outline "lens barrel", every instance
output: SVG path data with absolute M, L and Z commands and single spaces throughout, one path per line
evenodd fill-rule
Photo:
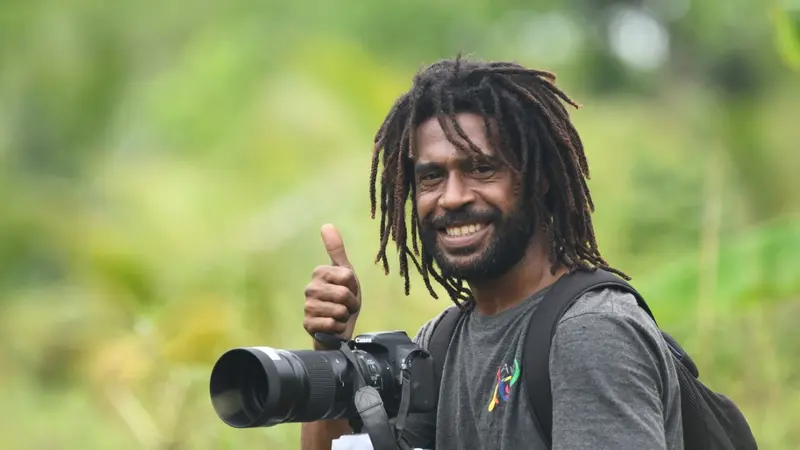
M 353 371 L 357 369 L 350 366 L 341 351 L 281 350 L 268 347 L 246 347 L 229 350 L 220 357 L 212 370 L 210 382 L 210 393 L 213 408 L 222 421 L 235 428 L 265 427 L 288 422 L 306 422 L 344 417 L 353 394 Z

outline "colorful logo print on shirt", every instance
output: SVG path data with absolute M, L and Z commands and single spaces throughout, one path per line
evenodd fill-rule
M 519 379 L 520 371 L 518 362 L 515 358 L 513 365 L 513 367 L 509 364 L 504 363 L 497 369 L 496 381 L 491 400 L 488 406 L 488 409 L 491 413 L 501 401 L 508 401 L 512 386 L 514 386 Z

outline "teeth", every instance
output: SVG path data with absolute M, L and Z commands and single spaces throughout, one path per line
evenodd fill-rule
M 446 228 L 446 234 L 449 236 L 463 236 L 472 234 L 482 229 L 484 225 L 480 224 L 470 224 L 457 227 L 452 227 Z

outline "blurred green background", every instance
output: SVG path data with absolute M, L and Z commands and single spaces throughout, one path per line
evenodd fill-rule
M 677 337 L 699 362 L 702 380 L 741 404 L 763 449 L 800 449 L 800 181 L 800 1 L 718 0 L 535 0 L 374 2 L 171 0 L 167 1 L 5 1 L 0 4 L 0 400 L 2 449 L 298 449 L 299 425 L 291 424 L 266 429 L 236 430 L 221 423 L 210 406 L 207 383 L 213 362 L 228 347 L 260 344 L 284 348 L 309 348 L 310 340 L 302 328 L 303 290 L 315 265 L 327 263 L 318 226 L 331 221 L 340 229 L 365 291 L 359 332 L 402 328 L 411 333 L 450 302 L 430 299 L 418 278 L 412 281 L 412 297 L 405 297 L 396 270 L 387 277 L 372 263 L 378 244 L 378 223 L 369 219 L 368 174 L 372 137 L 394 99 L 406 89 L 418 67 L 457 53 L 488 59 L 507 59 L 557 72 L 562 87 L 585 108 L 572 114 L 587 147 L 597 211 L 595 222 L 601 249 L 611 263 L 627 272 L 649 300 L 662 327 Z

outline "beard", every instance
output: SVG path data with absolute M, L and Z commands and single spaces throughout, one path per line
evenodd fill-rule
M 505 215 L 497 207 L 488 206 L 484 211 L 472 207 L 448 212 L 436 217 L 427 216 L 420 223 L 419 234 L 422 245 L 422 252 L 432 257 L 440 269 L 442 276 L 472 281 L 490 280 L 501 277 L 523 259 L 536 228 L 536 214 L 522 195 L 514 208 Z M 445 227 L 460 223 L 484 223 L 492 225 L 487 242 L 483 241 L 473 246 L 462 247 L 455 251 L 444 252 L 438 244 L 438 233 Z M 463 263 L 451 257 L 475 255 Z

